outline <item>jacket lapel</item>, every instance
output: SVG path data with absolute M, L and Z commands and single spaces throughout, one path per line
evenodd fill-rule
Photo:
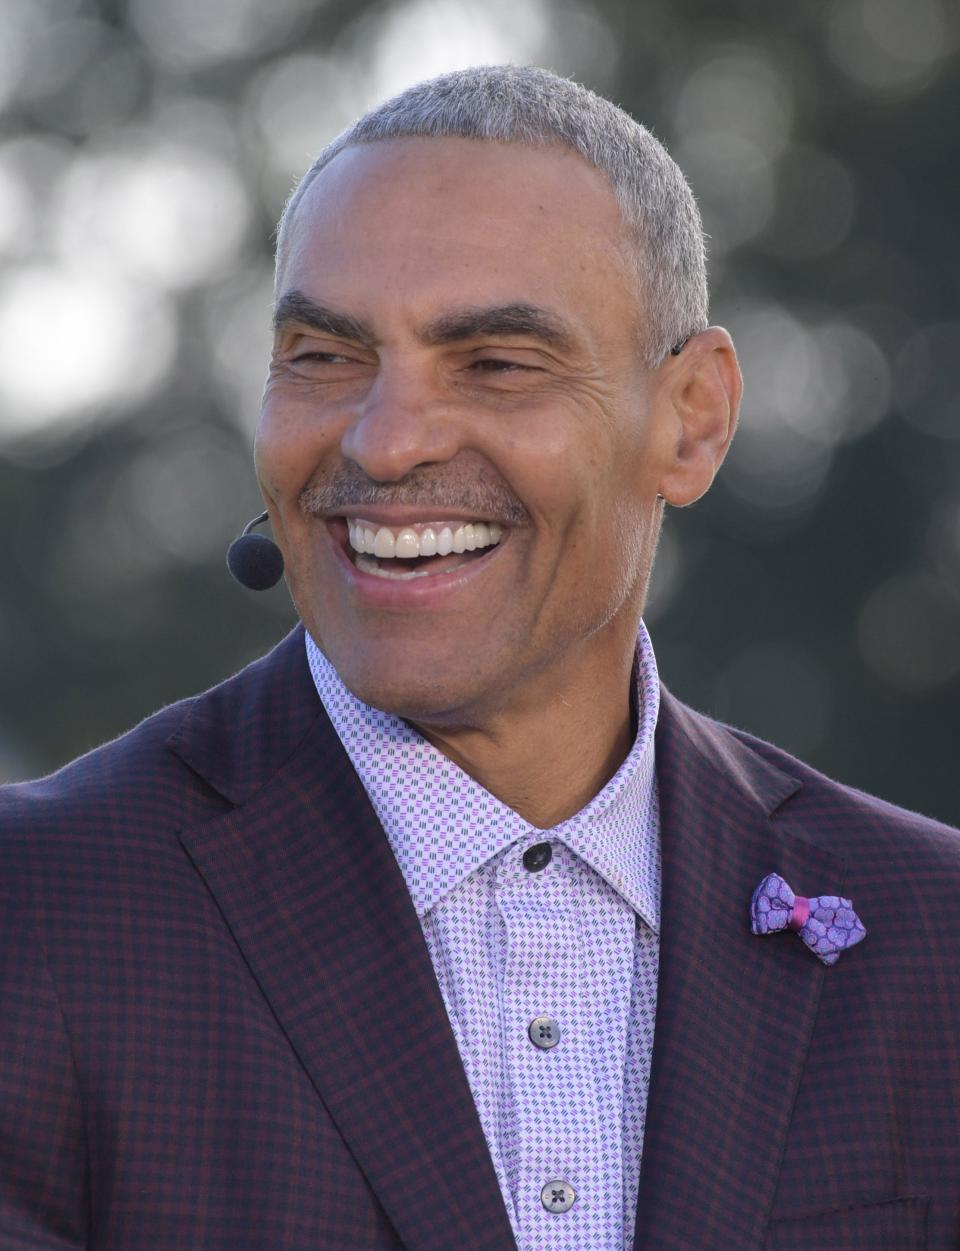
M 766 872 L 779 871 L 801 895 L 841 890 L 841 865 L 834 856 L 791 831 L 786 814 L 773 815 L 801 785 L 731 734 L 682 706 L 665 692 L 658 729 L 657 760 L 663 855 L 661 958 L 652 1071 L 638 1202 L 635 1251 L 714 1247 L 759 1248 L 773 1200 L 785 1140 L 815 1018 L 825 968 L 792 933 L 761 938 L 750 933 L 747 909 L 754 889 Z
M 202 701 L 172 748 L 238 806 L 201 826 L 183 831 L 180 839 L 217 902 L 262 991 L 325 1104 L 408 1251 L 504 1251 L 515 1246 L 500 1190 L 419 922 L 390 846 L 314 692 L 299 629 L 267 662 L 258 687 L 244 674 Z M 238 742 L 272 733 L 272 745 Z

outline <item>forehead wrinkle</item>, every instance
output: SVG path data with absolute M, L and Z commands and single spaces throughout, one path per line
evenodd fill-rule
M 297 289 L 293 289 L 280 297 L 276 303 L 273 318 L 274 332 L 279 331 L 292 323 L 300 323 L 320 332 L 361 343 L 369 347 L 375 343 L 375 336 L 371 327 L 362 320 L 313 300 Z

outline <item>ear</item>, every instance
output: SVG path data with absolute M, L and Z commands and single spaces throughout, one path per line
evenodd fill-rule
M 670 505 L 683 506 L 693 503 L 707 491 L 725 457 L 735 431 L 742 390 L 742 378 L 733 342 L 728 332 L 720 327 L 711 327 L 689 338 L 677 355 L 668 357 L 660 367 L 660 401 L 668 407 L 674 435 L 674 443 L 660 478 L 659 493 Z

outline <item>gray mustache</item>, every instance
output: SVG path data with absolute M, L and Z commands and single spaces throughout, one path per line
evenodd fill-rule
M 446 508 L 518 525 L 528 520 L 527 510 L 499 479 L 484 471 L 456 477 L 430 469 L 416 469 L 397 482 L 389 483 L 374 481 L 361 472 L 341 468 L 324 480 L 312 483 L 301 492 L 299 499 L 300 510 L 308 515 L 329 515 L 364 506 L 390 506 Z

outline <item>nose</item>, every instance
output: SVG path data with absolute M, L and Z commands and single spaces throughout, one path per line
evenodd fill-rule
M 377 481 L 398 481 L 419 466 L 450 461 L 461 447 L 459 427 L 450 403 L 427 373 L 408 366 L 382 364 L 376 379 L 343 432 L 340 446 L 343 455 L 357 464 L 371 478 Z

